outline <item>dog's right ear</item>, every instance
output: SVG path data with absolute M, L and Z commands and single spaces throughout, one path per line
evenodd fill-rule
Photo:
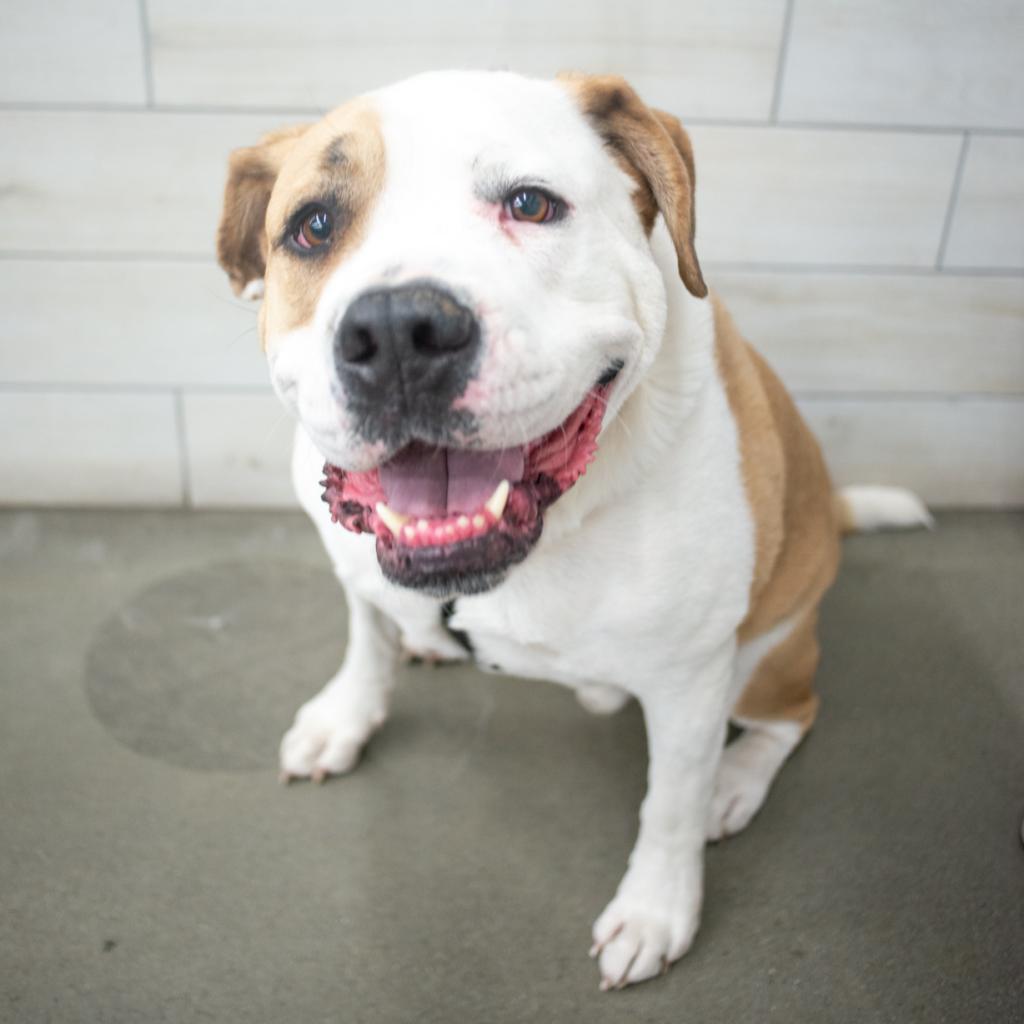
M 235 294 L 255 299 L 261 296 L 266 266 L 267 246 L 265 219 L 271 193 L 281 167 L 297 141 L 310 125 L 297 125 L 268 134 L 256 145 L 235 150 L 230 154 L 222 214 L 217 234 L 217 260 L 228 275 Z

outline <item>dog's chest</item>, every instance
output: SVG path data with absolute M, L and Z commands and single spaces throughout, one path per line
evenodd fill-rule
M 588 682 L 625 683 L 645 677 L 658 677 L 693 656 L 714 648 L 731 636 L 746 607 L 751 559 L 749 519 L 743 503 L 700 502 L 694 494 L 689 505 L 670 502 L 678 510 L 673 529 L 624 529 L 625 513 L 608 512 L 550 546 L 537 551 L 492 593 L 456 600 L 447 625 L 465 634 L 482 669 L 531 678 L 542 678 L 572 686 Z M 652 499 L 647 512 L 653 522 L 668 523 L 667 511 Z

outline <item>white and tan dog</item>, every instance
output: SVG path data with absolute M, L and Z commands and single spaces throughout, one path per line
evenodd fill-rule
M 704 843 L 741 830 L 758 810 L 777 771 L 815 719 L 816 609 L 837 571 L 841 528 L 924 523 L 928 514 L 911 494 L 881 488 L 835 498 L 818 447 L 776 377 L 737 333 L 723 307 L 708 294 L 694 249 L 693 162 L 689 141 L 676 119 L 650 108 L 619 78 L 574 76 L 548 83 L 506 73 L 450 73 L 419 76 L 342 106 L 317 123 L 280 132 L 232 155 L 219 240 L 219 258 L 239 293 L 264 296 L 258 321 L 275 388 L 300 421 L 293 463 L 298 497 L 316 524 L 349 600 L 349 644 L 343 666 L 300 711 L 280 747 L 283 774 L 318 779 L 353 768 L 367 739 L 385 720 L 400 648 L 444 658 L 475 657 L 482 667 L 565 683 L 591 711 L 614 712 L 633 694 L 641 702 L 650 742 L 649 784 L 627 873 L 592 930 L 604 988 L 649 979 L 687 951 L 699 923 Z M 722 751 L 730 717 L 745 731 Z

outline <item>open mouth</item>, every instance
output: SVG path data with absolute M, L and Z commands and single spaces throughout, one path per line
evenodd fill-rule
M 377 558 L 386 577 L 395 583 L 441 596 L 484 592 L 500 582 L 511 565 L 523 560 L 541 535 L 544 511 L 577 481 L 595 455 L 609 386 L 598 384 L 559 427 L 523 446 L 487 451 L 437 447 L 413 441 L 376 469 L 356 473 L 326 464 L 323 500 L 329 504 L 333 520 L 351 531 L 375 533 Z

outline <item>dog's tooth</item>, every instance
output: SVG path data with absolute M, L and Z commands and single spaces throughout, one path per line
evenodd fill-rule
M 495 520 L 500 520 L 507 502 L 510 491 L 510 485 L 508 480 L 502 480 L 485 504 L 486 510 L 492 515 Z
M 384 502 L 378 502 L 375 507 L 376 512 L 378 516 L 385 524 L 393 535 L 397 537 L 403 527 L 408 521 L 410 517 L 400 514 L 393 510 Z

